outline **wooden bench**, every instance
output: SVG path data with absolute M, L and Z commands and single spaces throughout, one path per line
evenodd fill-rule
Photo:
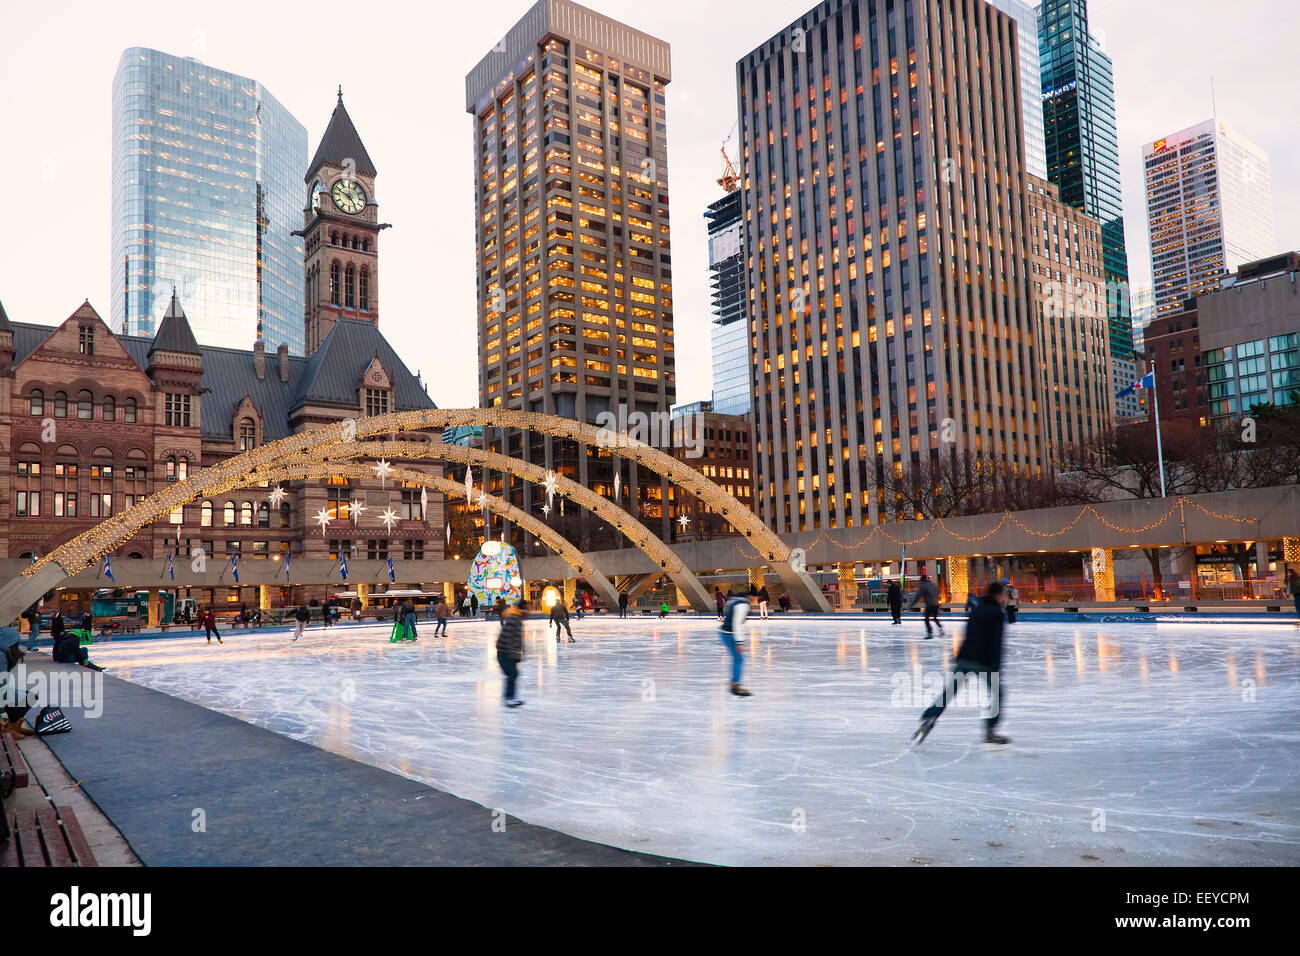
M 29 773 L 27 765 L 13 735 L 7 733 L 0 736 L 0 796 L 8 795 L 15 789 L 28 787 L 29 783 Z
M 13 820 L 11 838 L 0 845 L 0 866 L 33 867 L 92 867 L 98 865 L 73 810 L 69 807 L 52 805 L 17 811 Z

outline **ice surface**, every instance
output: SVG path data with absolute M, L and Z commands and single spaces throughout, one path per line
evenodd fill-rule
M 1014 744 L 1002 749 L 983 746 L 977 709 L 950 708 L 921 748 L 909 749 L 909 736 L 957 639 L 951 623 L 944 639 L 926 640 L 920 623 L 780 616 L 750 622 L 744 682 L 756 696 L 739 700 L 726 695 L 726 662 L 713 621 L 703 618 L 572 621 L 579 643 L 557 646 L 542 622 L 530 623 L 519 691 L 527 706 L 507 711 L 493 645 L 497 624 L 452 619 L 449 638 L 434 639 L 428 623 L 414 645 L 389 644 L 389 625 L 313 628 L 296 644 L 286 632 L 229 632 L 224 646 L 205 645 L 201 637 L 110 643 L 93 650 L 113 674 L 567 833 L 631 849 L 724 864 L 1300 864 L 1300 630 L 1272 623 L 1018 623 L 1008 627 L 1002 726 Z

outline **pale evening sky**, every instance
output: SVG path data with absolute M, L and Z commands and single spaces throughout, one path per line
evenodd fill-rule
M 252 9 L 211 3 L 139 0 L 127 6 L 86 0 L 39 4 L 0 1 L 0 151 L 7 185 L 7 227 L 0 232 L 0 299 L 12 320 L 56 325 L 87 298 L 106 318 L 109 314 L 111 81 L 123 48 L 145 45 L 258 79 L 305 125 L 314 151 L 342 83 L 348 108 L 379 170 L 376 191 L 383 219 L 394 224 L 381 243 L 381 327 L 412 369 L 422 371 L 439 406 L 477 405 L 471 119 L 464 111 L 464 75 L 531 5 L 527 0 L 488 0 L 474 4 L 323 0 L 309 5 L 266 0 Z M 1279 250 L 1300 248 L 1300 114 L 1294 109 L 1293 74 L 1300 29 L 1291 4 L 1280 0 L 1092 0 L 1090 18 L 1114 61 L 1130 270 L 1135 282 L 1150 281 L 1140 151 L 1142 144 L 1210 117 L 1210 74 L 1215 76 L 1218 117 L 1269 153 Z M 668 132 L 679 402 L 709 397 L 709 298 L 703 209 L 719 195 L 719 145 L 735 126 L 735 61 L 812 6 L 807 0 L 592 0 L 587 6 L 665 40 L 672 45 L 673 80 L 668 89 Z

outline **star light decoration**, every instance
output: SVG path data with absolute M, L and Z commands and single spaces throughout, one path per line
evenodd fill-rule
M 288 493 L 282 486 L 277 485 L 271 492 L 269 496 L 269 502 L 273 508 L 278 508 Z
M 543 484 L 545 490 L 548 506 L 552 503 L 557 487 L 557 476 L 553 471 L 548 469 L 545 474 L 545 478 Z
M 314 521 L 320 525 L 322 533 L 323 539 L 327 529 L 332 519 L 329 514 L 328 509 L 322 508 L 315 516 Z
M 686 530 L 690 522 L 690 517 L 684 513 L 677 519 L 682 531 Z
M 614 495 L 616 500 L 620 498 L 621 476 L 621 471 L 616 471 L 613 484 L 614 490 Z
M 391 534 L 394 525 L 399 519 L 397 512 L 390 507 L 381 512 L 380 519 L 384 525 L 387 532 Z
M 358 500 L 354 499 L 349 503 L 350 512 L 354 523 L 354 528 L 357 527 L 359 518 L 364 511 L 368 510 L 368 507 Z
M 549 516 L 550 510 L 551 512 L 551 507 L 549 503 L 544 505 L 541 510 L 544 516 Z
M 386 459 L 382 458 L 372 466 L 372 468 L 381 481 L 381 488 L 384 487 L 385 480 L 391 475 L 394 469 L 392 465 Z

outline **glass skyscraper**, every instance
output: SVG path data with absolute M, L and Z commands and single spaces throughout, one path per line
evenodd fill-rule
M 1024 165 L 1028 174 L 1047 180 L 1043 116 L 1040 94 L 1041 71 L 1038 41 L 1037 6 L 1024 0 L 988 0 L 994 7 L 1011 16 L 1017 23 L 1022 95 L 1022 123 L 1025 141 Z
M 749 354 L 749 327 L 744 291 L 744 258 L 742 250 L 741 193 L 733 192 L 707 206 L 709 262 L 713 294 L 712 365 L 713 410 L 720 414 L 745 415 L 752 409 L 752 364 Z
M 301 224 L 305 195 L 302 183 L 307 161 L 306 128 L 257 81 L 205 65 L 195 59 L 144 48 L 129 48 L 122 54 L 113 84 L 112 147 L 112 327 L 133 334 L 153 334 L 175 288 L 200 343 L 248 346 L 261 337 L 270 350 L 285 342 L 295 354 L 303 351 L 304 278 L 302 240 L 291 235 Z
M 1125 242 L 1112 63 L 1098 39 L 1089 34 L 1087 0 L 1043 0 L 1038 17 L 1041 90 L 1048 179 L 1059 188 L 1060 200 L 1097 218 L 1102 225 L 1111 354 L 1117 360 L 1132 361 L 1133 350 L 1128 291 L 1128 269 Z M 1128 383 L 1116 381 L 1117 388 Z

